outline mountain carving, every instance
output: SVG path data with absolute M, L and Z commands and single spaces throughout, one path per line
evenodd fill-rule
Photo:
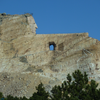
M 58 85 L 59 85 L 65 80 L 68 73 L 72 74 L 71 73 L 78 69 L 83 73 L 85 71 L 87 72 L 89 80 L 94 79 L 98 83 L 100 83 L 100 43 L 97 39 L 91 38 L 87 32 L 85 33 L 75 33 L 69 34 L 65 33 L 61 34 L 36 34 L 37 25 L 36 24 L 34 19 L 31 14 L 15 15 L 11 15 L 3 13 L 4 14 L 0 14 L 0 92 L 2 92 L 5 96 L 9 95 L 18 96 L 20 97 L 25 96 L 29 98 L 36 90 L 35 86 L 36 86 L 41 82 L 44 84 L 46 91 L 50 91 L 53 86 Z M 50 49 L 50 45 L 54 45 L 54 49 L 52 52 Z

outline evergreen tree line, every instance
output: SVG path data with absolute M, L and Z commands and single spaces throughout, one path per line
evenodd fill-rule
M 76 70 L 73 74 L 72 72 L 72 76 L 69 73 L 67 76 L 67 81 L 64 81 L 62 84 L 57 86 L 57 85 L 54 86 L 51 91 L 52 95 L 51 95 L 47 92 L 46 92 L 44 87 L 42 83 L 39 84 L 36 88 L 37 92 L 33 93 L 33 95 L 28 99 L 24 96 L 24 97 L 17 98 L 19 97 L 14 97 L 10 95 L 9 95 L 6 97 L 5 98 L 1 92 L 0 95 L 0 99 L 2 100 L 100 100 L 100 89 L 97 89 L 98 83 L 97 85 L 96 81 L 92 80 L 91 79 L 90 84 L 86 73 L 85 71 L 83 75 L 81 72 L 82 71 Z M 74 81 L 72 81 L 72 77 L 74 78 Z

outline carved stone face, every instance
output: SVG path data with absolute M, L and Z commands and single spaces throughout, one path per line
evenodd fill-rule
M 36 29 L 38 28 L 36 22 L 35 24 L 34 22 L 34 26 L 35 30 L 34 28 L 35 32 L 36 34 Z M 35 22 L 35 20 L 33 21 Z
M 38 28 L 33 17 L 31 16 L 29 17 L 28 18 L 28 22 L 33 34 L 36 34 L 36 29 Z

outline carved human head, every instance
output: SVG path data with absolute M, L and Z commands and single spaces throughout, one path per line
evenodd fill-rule
M 35 22 L 34 18 L 31 16 L 28 17 L 28 22 L 33 34 L 36 34 L 36 29 L 38 28 L 36 23 Z

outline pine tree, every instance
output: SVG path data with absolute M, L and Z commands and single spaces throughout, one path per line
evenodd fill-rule
M 6 98 L 6 100 L 14 100 L 14 97 L 10 95 L 9 94 Z
M 42 83 L 41 83 L 37 86 L 39 87 L 36 87 L 37 92 L 35 92 L 32 96 L 32 98 L 31 96 L 29 100 L 49 100 L 48 97 L 49 97 L 49 93 L 45 91 L 45 88 L 44 88 Z
M 24 95 L 23 98 L 21 96 L 19 100 L 28 100 Z
M 0 100 L 3 99 L 3 95 L 0 91 Z
M 54 86 L 51 91 L 52 92 L 52 96 L 49 96 L 53 99 L 51 100 L 100 100 L 100 89 L 96 89 L 98 85 L 94 80 L 91 80 L 90 84 L 87 83 L 89 82 L 88 79 L 86 72 L 85 71 L 83 75 L 79 70 L 77 70 L 73 73 L 72 74 L 72 75 L 75 80 L 73 81 L 72 82 L 72 78 L 69 73 L 67 76 L 67 80 L 69 81 L 65 81 L 60 85 L 62 86 L 57 85 L 59 86 Z

